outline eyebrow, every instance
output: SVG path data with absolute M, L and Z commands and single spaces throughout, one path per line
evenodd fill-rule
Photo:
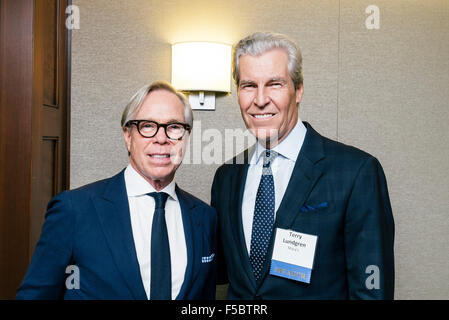
M 171 123 L 182 123 L 184 122 L 178 119 L 172 119 L 170 120 L 169 120 L 166 122 L 164 122 L 168 124 Z
M 285 78 L 281 77 L 273 77 L 275 78 L 272 78 L 266 83 L 275 82 L 287 83 L 287 80 Z
M 265 83 L 280 82 L 283 84 L 287 83 L 287 80 L 285 78 L 281 77 L 275 77 L 270 79 Z M 248 85 L 256 84 L 256 82 L 251 80 L 241 80 L 239 86 Z
M 173 118 L 169 120 L 164 122 L 160 122 L 153 119 L 142 119 L 140 120 L 155 122 L 161 124 L 167 124 L 178 123 L 182 123 L 180 124 L 184 123 L 184 122 L 178 119 L 173 119 Z
M 241 80 L 239 86 L 251 84 L 255 84 L 255 81 L 249 80 Z

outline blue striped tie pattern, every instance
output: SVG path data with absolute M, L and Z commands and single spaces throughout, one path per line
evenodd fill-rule
M 150 294 L 150 300 L 171 300 L 171 267 L 169 243 L 165 215 L 165 204 L 169 194 L 162 192 L 153 192 L 148 194 L 155 199 L 155 209 L 153 218 L 151 240 L 151 271 Z
M 258 281 L 262 274 L 262 269 L 264 264 L 268 246 L 271 238 L 274 223 L 275 205 L 275 196 L 274 181 L 271 168 L 271 164 L 278 154 L 274 151 L 266 150 L 264 153 L 262 174 L 257 193 L 252 227 L 252 231 L 250 251 L 250 261 L 256 281 Z

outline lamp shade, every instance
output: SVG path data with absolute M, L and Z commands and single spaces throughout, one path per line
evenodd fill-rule
M 203 91 L 230 92 L 231 74 L 231 46 L 226 44 L 211 42 L 184 42 L 172 44 L 172 85 L 179 90 L 190 91 Z

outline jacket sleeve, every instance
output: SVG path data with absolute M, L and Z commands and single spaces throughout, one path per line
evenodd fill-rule
M 218 234 L 217 243 L 217 285 L 227 284 L 228 282 L 227 272 L 224 254 L 222 241 L 221 240 L 221 226 L 220 219 L 222 214 L 220 204 L 220 197 L 219 197 L 221 190 L 221 186 L 219 177 L 221 168 L 219 168 L 215 174 L 211 192 L 211 206 L 217 211 L 218 219 L 218 226 L 217 230 Z
M 16 299 L 62 299 L 65 291 L 65 284 L 66 278 L 70 273 L 66 275 L 66 269 L 70 262 L 72 254 L 72 250 L 74 223 L 73 212 L 69 194 L 70 193 L 64 192 L 54 197 L 47 206 L 46 218 L 43 226 L 41 235 L 24 279 L 18 290 Z
M 347 270 L 347 277 L 350 299 L 394 299 L 394 223 L 385 175 L 381 166 L 377 159 L 370 157 L 362 165 L 356 177 L 347 202 L 345 221 L 345 251 Z

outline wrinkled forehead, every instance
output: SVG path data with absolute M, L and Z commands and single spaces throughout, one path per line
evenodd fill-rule
M 245 54 L 240 57 L 240 64 L 239 69 L 240 81 L 244 80 L 245 77 L 258 76 L 281 77 L 288 76 L 288 57 L 287 53 L 283 50 L 279 49 L 274 49 L 265 52 L 259 55 L 253 55 Z
M 151 91 L 145 98 L 142 104 L 134 116 L 134 118 L 139 119 L 145 119 L 159 121 L 171 120 L 184 121 L 184 105 L 182 101 L 176 94 L 164 89 L 156 89 L 158 90 Z

